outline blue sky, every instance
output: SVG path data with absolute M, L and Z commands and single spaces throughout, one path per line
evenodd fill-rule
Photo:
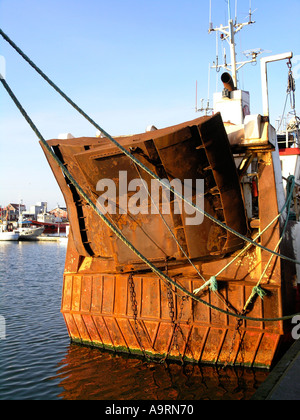
M 209 11 L 209 0 L 41 0 L 0 0 L 0 27 L 44 72 L 100 125 L 113 136 L 143 132 L 150 123 L 160 128 L 196 118 L 201 115 L 195 112 L 195 85 L 198 80 L 198 98 L 207 98 L 208 86 L 208 66 L 215 58 L 215 34 L 208 35 Z M 36 137 L 0 85 L 0 144 L 1 166 L 0 206 L 22 200 L 28 206 L 38 201 L 48 201 L 50 208 L 65 203 Z M 0 54 L 6 59 L 6 80 L 46 139 L 55 138 L 60 133 L 70 132 L 75 136 L 95 136 L 95 130 L 31 69 L 5 41 L 0 38 Z M 264 56 L 293 51 L 296 82 L 300 80 L 300 54 L 299 31 L 300 0 L 263 0 L 252 0 L 253 18 L 257 24 L 245 28 L 237 38 L 238 59 L 242 58 L 242 51 L 257 48 L 265 50 Z M 285 62 L 269 65 L 270 112 L 273 125 L 282 112 L 286 95 L 287 77 L 287 67 Z M 260 69 L 259 64 L 255 66 L 249 65 L 239 74 L 240 87 L 251 92 L 251 113 L 262 113 Z M 212 0 L 212 19 L 215 26 L 227 22 L 227 2 L 223 0 Z M 238 0 L 238 21 L 246 21 L 250 0 Z M 216 89 L 216 73 L 211 71 L 211 94 Z M 296 90 L 296 105 L 300 104 L 300 93 Z M 233 14 L 235 0 L 231 2 Z

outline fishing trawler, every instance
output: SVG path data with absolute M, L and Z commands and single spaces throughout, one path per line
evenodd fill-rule
M 23 216 L 21 212 L 20 215 L 18 222 L 18 227 L 16 231 L 19 233 L 19 240 L 23 241 L 26 240 L 35 240 L 38 236 L 42 235 L 44 231 L 44 227 L 35 226 L 31 221 L 25 220 L 24 221 Z
M 229 17 L 228 26 L 210 27 L 210 32 L 222 33 L 222 40 L 230 43 L 231 65 L 224 64 L 226 71 L 222 76 L 224 91 L 215 94 L 213 113 L 178 125 L 162 129 L 151 128 L 142 134 L 112 138 L 101 129 L 99 136 L 78 138 L 68 135 L 65 139 L 41 140 L 41 145 L 64 196 L 68 211 L 70 226 L 65 268 L 61 309 L 72 341 L 82 344 L 157 360 L 179 360 L 189 362 L 270 368 L 291 329 L 291 317 L 295 310 L 297 286 L 297 241 L 298 219 L 290 220 L 297 203 L 298 161 L 294 172 L 283 178 L 281 162 L 285 157 L 277 142 L 277 134 L 269 119 L 267 75 L 267 63 L 282 59 L 290 62 L 292 52 L 262 59 L 264 111 L 260 114 L 250 114 L 250 93 L 237 88 L 237 73 L 241 63 L 236 62 L 234 35 L 252 22 L 250 9 L 249 22 L 238 24 Z M 298 156 L 298 144 L 296 139 L 292 151 Z M 256 62 L 258 53 L 254 52 L 249 62 Z
M 44 228 L 42 227 L 38 227 L 25 222 L 26 223 L 24 223 L 18 227 L 16 231 L 19 233 L 19 240 L 34 240 L 38 237 L 43 234 L 44 230 Z

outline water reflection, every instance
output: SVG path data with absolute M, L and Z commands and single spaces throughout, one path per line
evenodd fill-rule
M 0 340 L 0 400 L 56 399 L 75 400 L 198 400 L 207 399 L 216 400 L 249 399 L 268 374 L 264 371 L 240 370 L 218 370 L 214 368 L 188 365 L 146 363 L 142 360 L 114 354 L 96 349 L 70 344 L 65 324 L 60 310 L 63 273 L 66 249 L 56 243 L 0 243 L 0 315 L 6 320 L 6 340 Z
M 265 371 L 256 371 L 248 369 L 234 369 L 230 368 L 220 369 L 208 366 L 188 365 L 182 366 L 176 363 L 164 364 L 151 363 L 138 359 L 103 351 L 98 349 L 83 347 L 76 344 L 71 344 L 65 357 L 60 364 L 56 378 L 61 378 L 58 386 L 62 389 L 57 397 L 67 400 L 189 400 L 236 400 L 249 399 L 269 374 Z

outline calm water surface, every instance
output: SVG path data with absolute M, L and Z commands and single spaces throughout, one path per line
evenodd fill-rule
M 230 400 L 249 399 L 267 376 L 267 372 L 263 371 L 220 369 L 204 366 L 147 363 L 142 360 L 113 354 L 96 349 L 70 344 L 64 321 L 60 312 L 62 281 L 66 250 L 66 246 L 59 243 L 21 242 L 0 242 L 0 316 L 5 318 L 5 340 L 0 334 L 0 400 L 54 400 L 59 399 L 74 400 L 87 399 L 110 400 Z

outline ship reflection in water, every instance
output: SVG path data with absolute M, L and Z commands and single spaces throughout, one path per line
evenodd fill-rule
M 0 314 L 6 322 L 6 339 L 0 339 L 0 400 L 86 400 L 90 399 L 105 400 L 200 400 L 204 399 L 219 400 L 232 400 L 249 399 L 268 375 L 268 371 L 263 370 L 237 369 L 227 368 L 221 371 L 208 366 L 148 363 L 143 360 L 70 343 L 63 317 L 60 311 L 61 302 L 62 276 L 66 252 L 66 247 L 60 243 L 39 243 L 38 242 L 0 242 Z
M 147 362 L 140 359 L 132 358 L 74 344 L 71 344 L 54 379 L 60 378 L 59 386 L 61 391 L 57 398 L 68 400 L 192 400 L 249 400 L 267 376 L 269 372 L 257 370 L 228 368 L 224 369 L 219 369 L 209 366 L 201 366 L 189 364 L 182 366 L 176 363 L 162 364 Z

